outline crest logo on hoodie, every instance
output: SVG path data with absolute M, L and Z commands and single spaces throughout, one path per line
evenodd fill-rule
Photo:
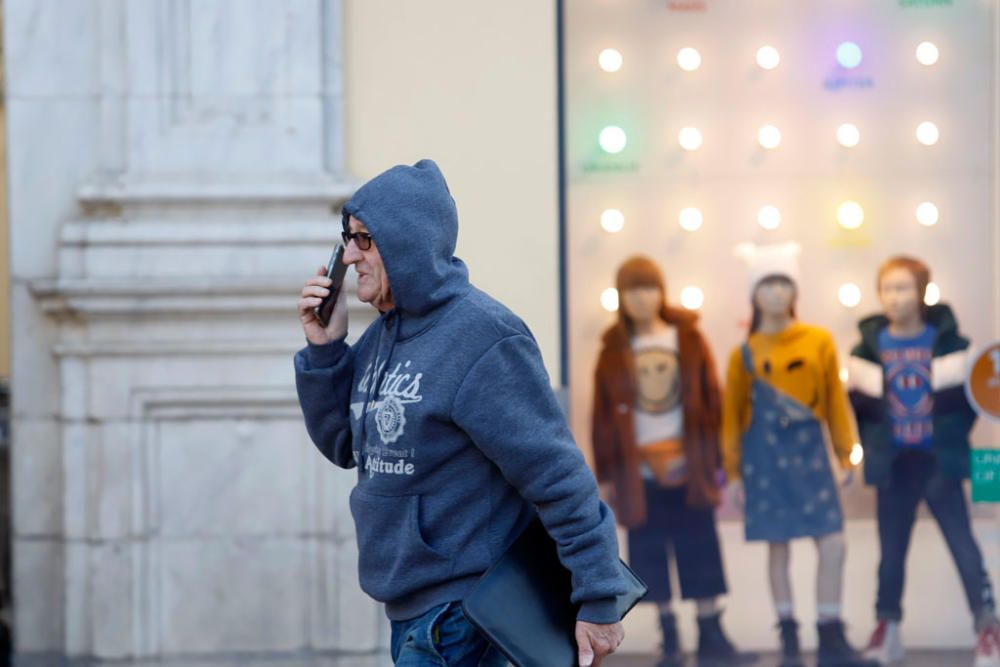
M 375 410 L 375 420 L 378 433 L 383 444 L 388 445 L 395 443 L 405 434 L 406 420 L 406 405 L 422 402 L 422 395 L 420 391 L 421 373 L 412 374 L 407 372 L 411 365 L 411 360 L 397 364 L 391 372 L 383 375 L 387 363 L 370 364 L 363 375 L 357 389 L 366 393 L 370 391 L 374 382 L 378 389 L 378 396 L 365 408 L 364 403 L 353 403 L 351 407 L 356 420 L 362 419 L 367 411 Z

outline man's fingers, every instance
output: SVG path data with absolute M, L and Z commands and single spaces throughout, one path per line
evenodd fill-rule
M 319 297 L 324 297 L 329 294 L 329 289 L 321 286 L 306 285 L 302 291 L 302 297 L 308 297 L 312 296 Z
M 591 644 L 591 640 L 588 633 L 583 629 L 578 627 L 576 633 L 576 638 L 579 649 L 578 653 L 579 663 L 579 667 L 594 667 L 594 653 Z
M 326 274 L 326 267 L 322 265 L 320 265 L 317 270 L 317 275 L 321 276 L 325 276 Z
M 317 297 L 305 297 L 299 300 L 298 309 L 301 314 L 306 314 L 311 312 L 322 303 L 322 299 Z
M 305 284 L 308 286 L 313 285 L 317 286 L 326 287 L 332 284 L 332 280 L 323 276 L 317 276 L 308 279 Z

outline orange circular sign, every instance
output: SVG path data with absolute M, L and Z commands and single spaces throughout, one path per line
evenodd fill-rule
M 979 352 L 973 361 L 966 384 L 966 391 L 970 401 L 980 415 L 1000 420 L 1000 340 Z

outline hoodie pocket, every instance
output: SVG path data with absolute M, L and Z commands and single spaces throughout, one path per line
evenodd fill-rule
M 447 581 L 452 571 L 452 560 L 429 546 L 422 536 L 419 521 L 419 495 L 383 496 L 368 493 L 357 485 L 350 495 L 350 507 L 355 522 L 359 552 L 359 578 L 362 589 L 374 599 L 384 602 L 395 600 L 432 585 Z

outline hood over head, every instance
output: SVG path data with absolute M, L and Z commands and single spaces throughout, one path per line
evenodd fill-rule
M 433 312 L 469 287 L 468 271 L 464 263 L 454 255 L 458 232 L 457 209 L 444 177 L 434 160 L 424 159 L 411 166 L 397 165 L 377 176 L 358 189 L 343 208 L 344 224 L 353 216 L 364 223 L 375 242 L 387 272 L 402 338 L 417 333 L 434 320 Z

